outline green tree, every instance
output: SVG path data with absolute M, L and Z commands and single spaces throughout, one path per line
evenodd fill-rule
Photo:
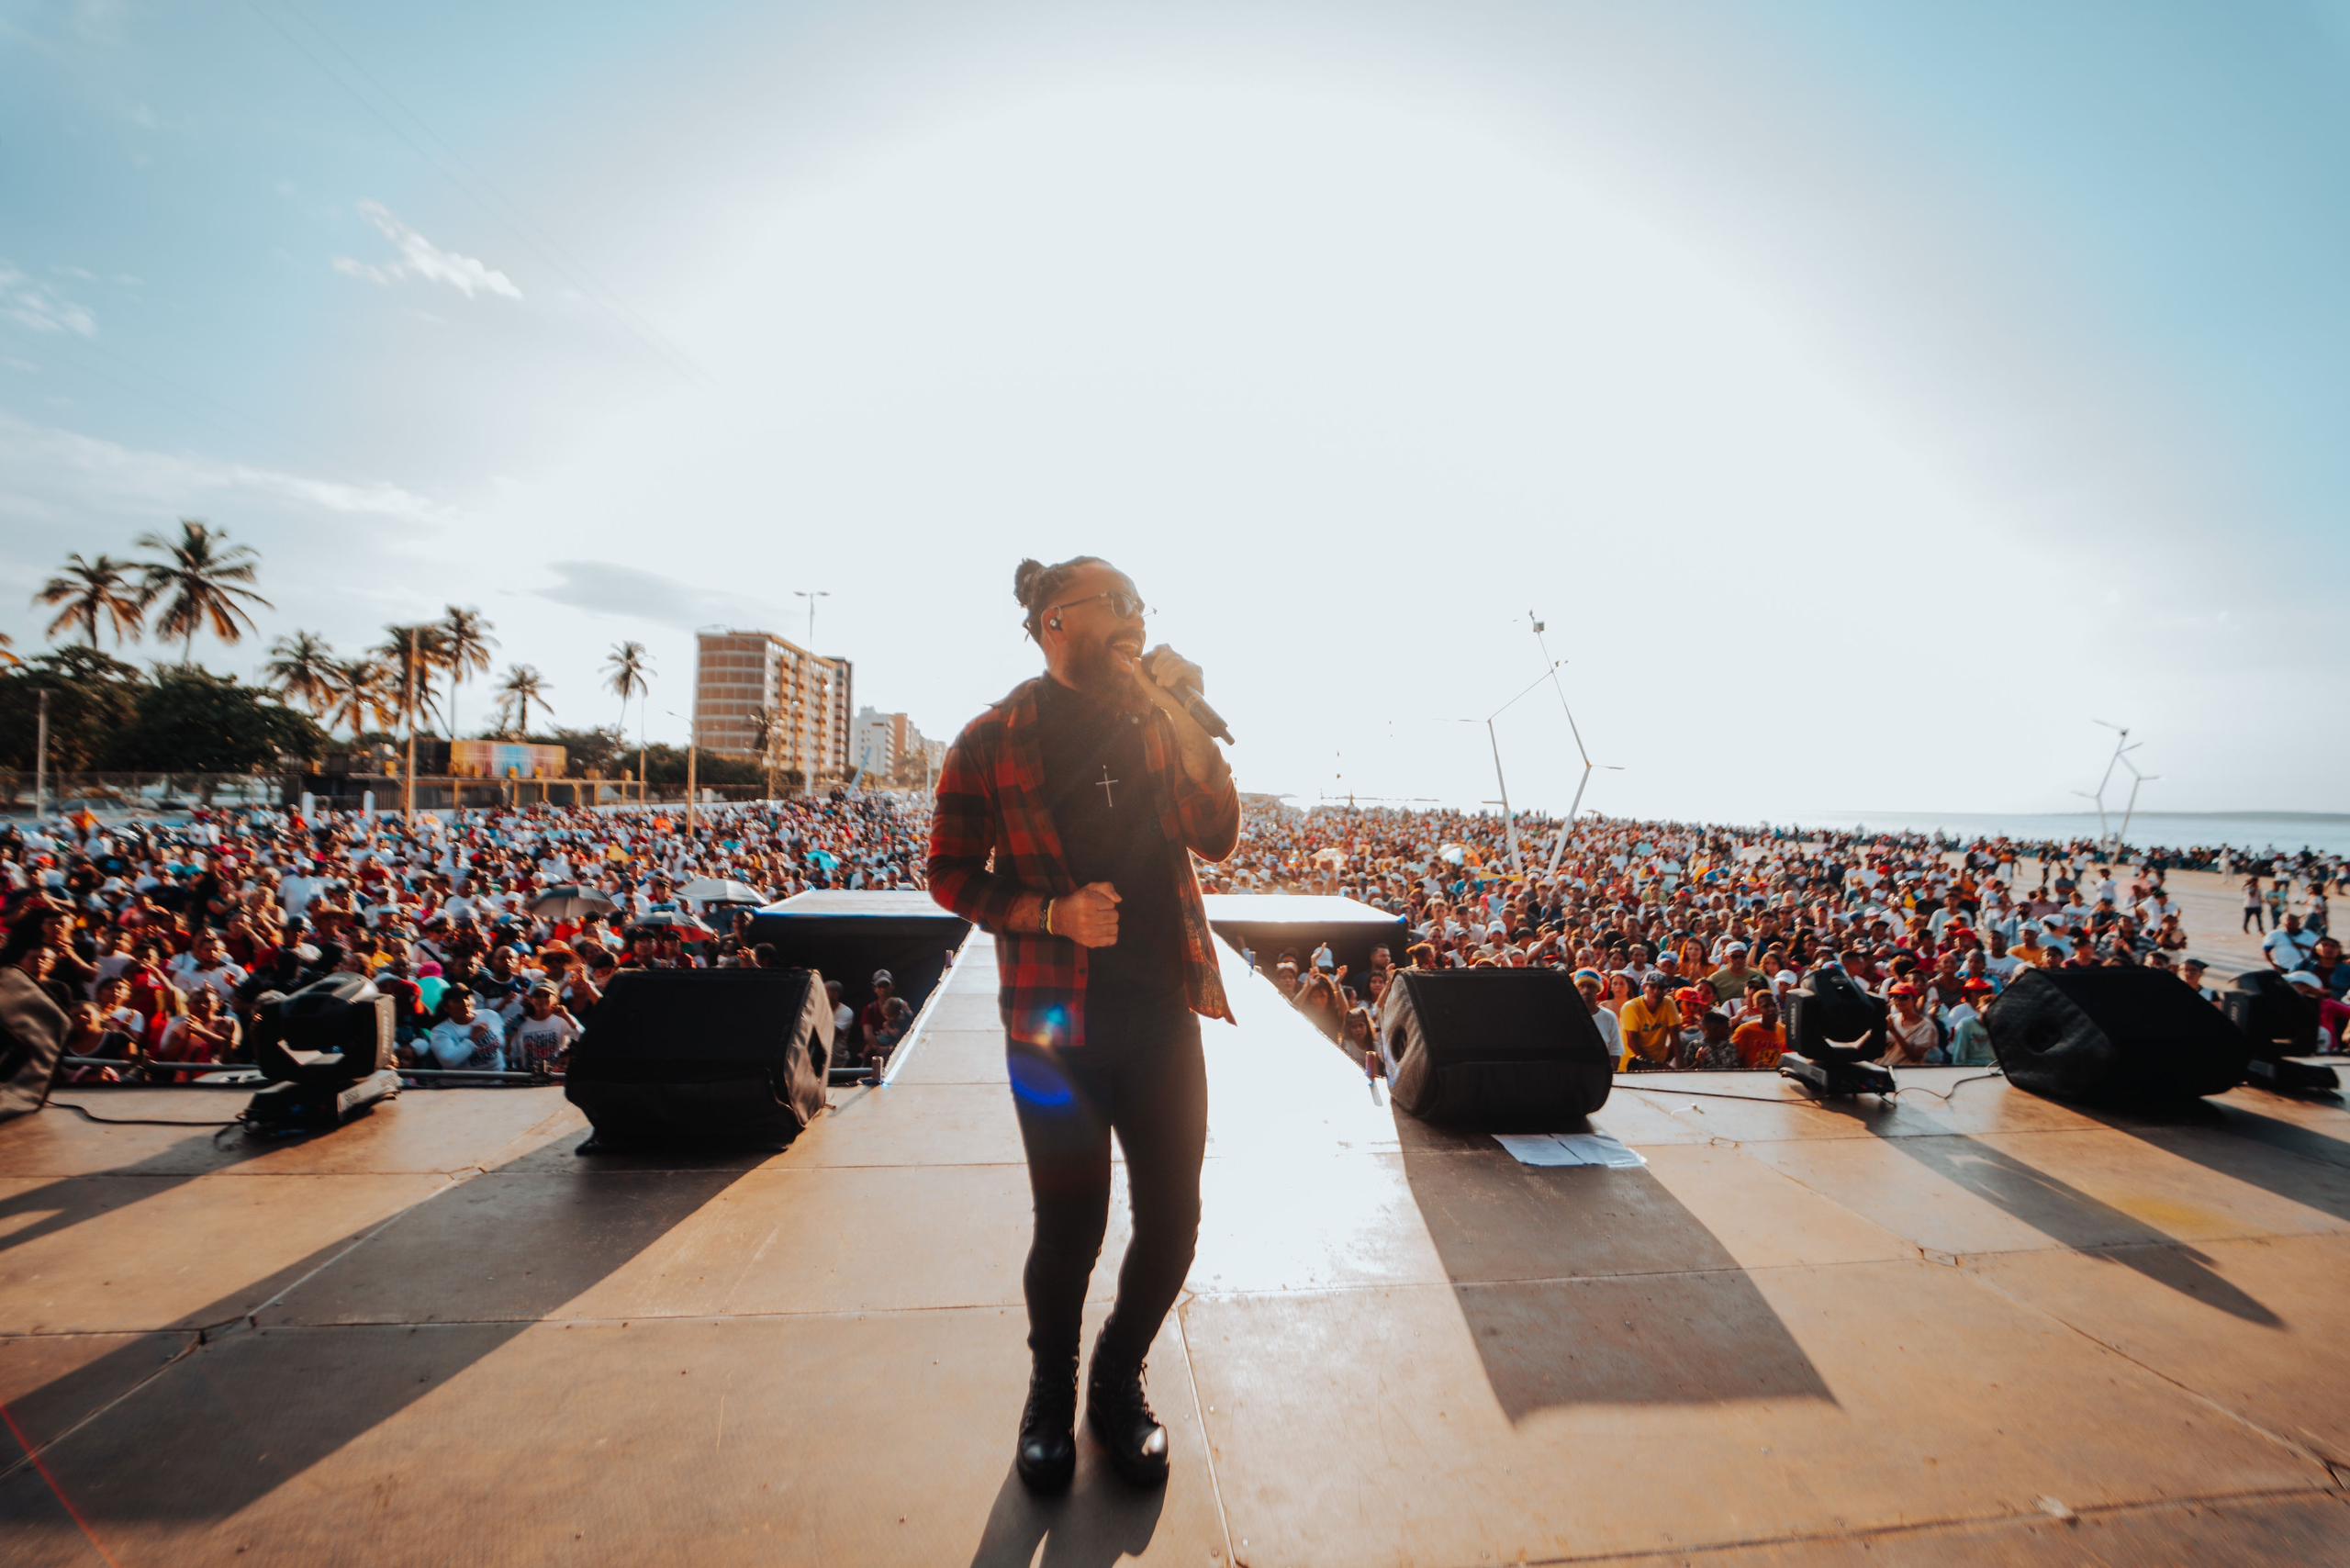
M 339 664 L 323 638 L 306 631 L 297 631 L 288 637 L 281 637 L 271 648 L 272 658 L 265 667 L 271 688 L 284 700 L 301 707 L 317 718 L 323 719 L 336 702 Z
M 380 660 L 364 657 L 334 663 L 331 677 L 331 692 L 324 719 L 330 728 L 350 728 L 355 741 L 364 741 L 370 724 L 386 738 L 401 715 L 393 666 Z
M 245 687 L 232 678 L 193 666 L 164 667 L 139 695 L 131 722 L 116 735 L 106 751 L 107 765 L 119 768 L 213 773 L 245 772 L 270 766 L 285 756 L 313 758 L 323 754 L 328 737 L 316 722 L 260 689 Z
M 528 665 L 509 666 L 505 679 L 499 688 L 498 712 L 509 734 L 518 734 L 529 730 L 532 704 L 536 703 L 552 714 L 551 704 L 544 694 L 548 684 L 535 666 Z
M 435 679 L 447 667 L 446 633 L 439 622 L 412 625 L 386 625 L 385 641 L 373 651 L 375 656 L 390 666 L 389 684 L 397 719 L 403 728 L 422 727 L 429 722 L 436 727 L 439 715 Z
M 487 672 L 490 664 L 490 650 L 498 644 L 490 624 L 477 609 L 449 605 L 439 626 L 442 641 L 442 661 L 450 677 L 450 706 L 446 715 L 450 736 L 454 739 L 459 686 L 470 674 Z
M 182 519 L 180 538 L 173 540 L 153 532 L 140 536 L 138 546 L 161 553 L 161 559 L 142 564 L 141 609 L 151 607 L 158 599 L 168 599 L 154 627 L 163 637 L 184 640 L 183 667 L 192 664 L 193 637 L 207 625 L 222 643 L 232 645 L 255 626 L 246 604 L 273 608 L 252 587 L 259 559 L 249 545 L 227 545 L 225 532 L 216 533 L 202 521 Z
M 695 767 L 697 785 L 706 787 L 759 785 L 764 782 L 764 771 L 758 763 L 744 758 L 717 755 L 705 751 L 699 755 Z M 684 747 L 656 743 L 644 748 L 647 781 L 656 786 L 683 785 L 687 777 L 687 753 Z M 799 787 L 795 774 L 787 770 L 782 780 L 793 788 Z
M 39 602 L 62 609 L 45 630 L 52 640 L 78 626 L 92 649 L 97 648 L 102 623 L 113 632 L 118 646 L 126 640 L 138 641 L 143 633 L 144 599 L 135 564 L 118 560 L 103 553 L 89 561 L 77 553 L 71 554 L 58 576 L 51 577 L 35 596 Z
M 531 737 L 565 748 L 567 763 L 573 774 L 582 776 L 593 770 L 609 777 L 614 776 L 626 762 L 625 742 L 618 729 L 601 728 L 579 729 L 558 728 L 543 737 Z
M 58 771 L 85 771 L 99 767 L 112 736 L 132 722 L 146 681 L 135 667 L 96 650 L 74 644 L 43 654 L 0 677 L 0 766 L 30 770 L 35 764 L 39 692 L 49 691 L 49 766 Z

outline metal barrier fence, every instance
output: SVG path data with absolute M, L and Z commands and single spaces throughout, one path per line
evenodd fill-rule
M 225 1063 L 136 1063 L 121 1058 L 65 1056 L 59 1060 L 61 1069 L 95 1068 L 104 1069 L 144 1068 L 165 1075 L 153 1079 L 126 1080 L 116 1083 L 88 1082 L 66 1085 L 73 1089 L 115 1087 L 175 1088 L 250 1091 L 270 1082 L 248 1065 Z M 485 1084 L 554 1085 L 568 1081 L 564 1072 L 537 1072 L 526 1070 L 401 1067 L 394 1069 L 401 1077 L 436 1082 L 459 1080 Z M 861 1066 L 830 1068 L 827 1081 L 834 1085 L 852 1085 L 871 1081 L 872 1069 Z M 176 1082 L 178 1074 L 203 1072 L 208 1076 Z

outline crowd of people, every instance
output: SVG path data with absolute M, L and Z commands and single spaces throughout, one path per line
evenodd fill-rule
M 410 1069 L 554 1073 L 616 974 L 632 968 L 774 965 L 776 953 L 746 940 L 747 903 L 819 888 L 922 887 L 929 803 L 917 795 L 834 795 L 700 810 L 520 808 L 419 816 L 252 809 L 196 812 L 173 823 L 81 820 L 0 827 L 0 962 L 19 966 L 69 1014 L 74 1080 L 170 1081 L 244 1059 L 264 999 L 330 972 L 364 973 L 394 999 L 401 1061 Z M 2189 861 L 2244 878 L 2246 931 L 2261 931 L 2269 963 L 2320 1002 L 2328 1047 L 2350 1036 L 2350 970 L 2328 928 L 2327 893 L 2350 887 L 2340 858 L 2168 850 L 2110 862 L 2087 844 L 1954 843 L 1925 836 L 1588 820 L 1561 846 L 1554 821 L 1448 812 L 1295 808 L 1252 802 L 1234 857 L 1200 870 L 1206 890 L 1343 893 L 1403 917 L 1409 937 L 1354 974 L 1322 943 L 1259 958 L 1304 1014 L 1376 1071 L 1382 1009 L 1397 968 L 1552 967 L 1569 971 L 1621 1070 L 1771 1069 L 1787 1047 L 1787 998 L 1811 974 L 1837 969 L 1887 1002 L 1890 1065 L 1989 1063 L 1984 1011 L 2024 967 L 2140 964 L 2171 970 L 2216 1002 L 2165 874 Z M 914 1011 L 885 971 L 830 980 L 839 1063 L 878 1065 L 911 1027 Z
M 0 827 L 0 962 L 21 968 L 69 1016 L 69 1081 L 183 1081 L 207 1068 L 244 1062 L 264 999 L 334 972 L 363 973 L 394 999 L 398 1052 L 408 1069 L 554 1073 L 616 974 L 632 968 L 759 967 L 776 955 L 744 940 L 750 904 L 816 888 L 916 888 L 928 829 L 925 803 L 885 793 L 832 797 L 706 809 L 594 810 L 542 806 L 418 816 L 281 810 L 201 811 L 173 822 L 78 820 Z M 870 1002 L 853 1007 L 834 984 L 840 1054 L 854 1061 L 890 1048 L 912 1018 L 881 973 Z
M 1316 1026 L 1377 1071 L 1383 1008 L 1395 968 L 1551 967 L 1568 970 L 1621 1070 L 1774 1068 L 1787 1047 L 1788 997 L 1814 973 L 1835 969 L 1886 1002 L 1889 1065 L 1988 1065 L 1992 1059 L 1985 1011 L 2023 968 L 2143 965 L 2171 971 L 2218 1004 L 2165 875 L 2180 863 L 2258 868 L 2275 889 L 2300 887 L 2301 908 L 2283 910 L 2265 948 L 2271 965 L 2321 1005 L 2324 1048 L 2339 1049 L 2350 1019 L 2350 969 L 2326 928 L 2326 890 L 2350 887 L 2350 866 L 2316 853 L 2254 861 L 2235 851 L 2150 851 L 2117 864 L 2091 844 L 1960 843 L 1925 836 L 1588 820 L 1561 846 L 1554 821 L 1442 812 L 1270 808 L 1250 813 L 1237 855 L 1207 876 L 1210 889 L 1345 894 L 1403 917 L 1410 936 L 1402 954 L 1378 950 L 1361 976 L 1337 963 L 1327 945 L 1270 956 L 1267 968 Z

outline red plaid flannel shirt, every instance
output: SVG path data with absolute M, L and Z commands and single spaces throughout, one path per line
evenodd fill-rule
M 928 862 L 929 888 L 938 903 L 998 936 L 1002 1019 L 1013 1039 L 1051 1047 L 1081 1047 L 1090 951 L 1063 936 L 1007 931 L 1005 924 L 1015 900 L 1030 892 L 1058 898 L 1077 890 L 1045 798 L 1038 708 L 1039 677 L 1024 683 L 966 726 L 946 756 L 938 784 Z M 1221 861 L 1236 849 L 1239 830 L 1239 800 L 1229 772 L 1213 789 L 1195 786 L 1178 759 L 1169 718 L 1156 712 L 1143 732 L 1147 771 L 1168 839 L 1211 861 Z M 1178 878 L 1188 1002 L 1197 1014 L 1232 1020 L 1197 882 L 1186 853 Z

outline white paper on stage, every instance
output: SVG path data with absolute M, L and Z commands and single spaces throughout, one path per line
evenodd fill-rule
M 1603 1133 L 1554 1135 L 1561 1145 L 1582 1155 L 1585 1163 L 1610 1169 L 1636 1169 L 1645 1167 L 1645 1159 L 1613 1137 Z
M 1644 1168 L 1645 1159 L 1610 1135 L 1596 1133 L 1575 1134 L 1498 1134 L 1491 1135 L 1520 1163 L 1535 1167 L 1594 1167 L 1608 1169 Z

